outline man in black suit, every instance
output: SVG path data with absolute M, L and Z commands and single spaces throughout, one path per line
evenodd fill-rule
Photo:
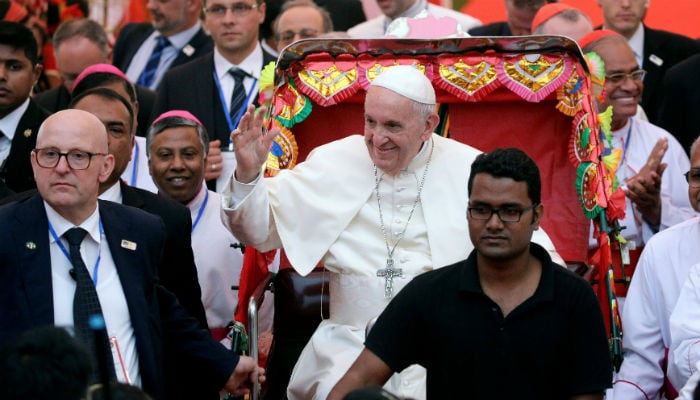
M 700 89 L 700 76 L 698 72 L 700 68 L 700 53 L 679 63 L 668 70 L 664 78 L 662 87 L 663 99 L 658 116 L 658 125 L 671 133 L 678 140 L 689 155 L 690 147 L 696 138 L 700 136 Z
M 205 177 L 210 188 L 214 188 L 214 180 L 222 174 L 222 161 L 221 150 L 229 150 L 230 134 L 249 104 L 257 104 L 258 83 L 262 68 L 276 59 L 263 51 L 258 40 L 258 27 L 264 20 L 266 5 L 260 0 L 210 0 L 205 3 L 205 24 L 214 42 L 214 51 L 199 59 L 170 71 L 165 76 L 158 91 L 154 115 L 159 115 L 167 111 L 177 109 L 189 111 L 201 121 L 210 136 L 210 144 Z M 234 76 L 233 70 L 236 70 L 239 77 Z M 237 97 L 237 103 L 232 97 Z
M 142 189 L 126 185 L 120 178 L 131 156 L 131 144 L 133 140 L 132 118 L 133 112 L 128 101 L 115 91 L 104 87 L 87 90 L 76 96 L 71 108 L 86 111 L 98 117 L 103 123 L 108 134 L 108 152 L 115 157 L 115 169 L 107 180 L 99 185 L 99 198 L 138 208 L 160 217 L 164 222 L 166 235 L 161 268 L 159 274 L 163 286 L 175 294 L 178 300 L 189 313 L 199 321 L 202 328 L 207 328 L 206 316 L 201 299 L 201 292 L 191 244 L 191 232 L 192 223 L 188 209 L 175 202 Z M 170 363 L 166 361 L 165 368 L 166 379 L 172 376 L 172 384 L 166 388 L 169 399 L 210 399 L 219 398 L 216 391 L 208 393 L 197 384 L 197 380 L 189 381 L 187 377 L 194 377 L 200 371 L 174 370 L 168 367 Z
M 37 44 L 32 32 L 21 24 L 0 21 L 0 81 L 0 178 L 11 191 L 20 192 L 36 187 L 32 173 L 29 158 L 31 150 L 35 147 L 37 130 L 43 121 L 49 114 L 35 103 L 30 97 L 32 87 L 38 80 L 42 67 L 38 62 Z
M 113 64 L 126 73 L 132 82 L 148 87 L 153 90 L 157 89 L 165 72 L 172 68 L 186 63 L 210 52 L 213 46 L 211 39 L 204 31 L 199 17 L 201 13 L 201 0 L 172 0 L 166 1 L 150 0 L 145 4 L 152 17 L 152 23 L 134 23 L 128 24 L 121 29 L 114 47 Z
M 603 12 L 604 22 L 604 28 L 612 30 L 624 36 L 635 54 L 638 64 L 647 71 L 644 80 L 644 91 L 640 102 L 650 122 L 658 124 L 658 111 L 663 99 L 662 80 L 667 70 L 679 62 L 700 51 L 700 43 L 685 36 L 661 30 L 652 29 L 641 23 L 649 6 L 649 0 L 632 0 L 623 2 L 618 0 L 597 0 Z
M 107 36 L 102 26 L 90 19 L 83 18 L 68 20 L 60 25 L 53 38 L 53 42 L 57 65 L 64 84 L 40 94 L 36 97 L 37 103 L 50 112 L 55 112 L 68 108 L 71 98 L 75 79 L 87 68 L 93 65 L 104 63 L 110 63 L 110 50 Z M 155 93 L 147 88 L 136 84 L 136 95 L 139 103 L 138 112 L 138 129 L 136 133 L 139 136 L 144 136 L 150 123 L 150 117 L 155 99 Z
M 164 381 L 161 374 L 165 354 L 171 354 L 176 367 L 190 366 L 205 372 L 206 381 L 199 384 L 239 394 L 247 393 L 248 385 L 264 373 L 251 358 L 233 354 L 214 341 L 180 305 L 174 295 L 159 283 L 157 275 L 165 238 L 163 220 L 135 208 L 97 199 L 100 184 L 108 179 L 114 166 L 114 157 L 108 153 L 107 134 L 100 120 L 86 111 L 66 110 L 49 116 L 37 134 L 37 147 L 30 155 L 39 194 L 0 208 L 0 240 L 4 245 L 0 247 L 0 344 L 25 331 L 39 325 L 75 326 L 82 319 L 79 310 L 83 305 L 77 293 L 82 274 L 88 274 L 92 284 L 84 290 L 96 292 L 97 313 L 104 315 L 107 334 L 115 352 L 121 356 L 112 359 L 118 379 L 139 385 L 156 400 L 164 399 L 165 387 L 172 383 Z M 77 229 L 85 236 L 76 243 L 80 248 L 75 256 L 62 252 L 70 244 L 72 254 L 76 244 L 68 242 L 70 234 Z
M 500 22 L 496 22 L 470 29 L 468 33 L 473 36 L 511 36 L 530 35 L 532 20 L 539 9 L 547 3 L 557 2 L 559 0 L 504 0 L 507 20 Z

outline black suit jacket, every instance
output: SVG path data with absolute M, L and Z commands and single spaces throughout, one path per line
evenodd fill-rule
M 689 155 L 691 143 L 700 135 L 700 73 L 700 53 L 679 63 L 668 70 L 665 74 L 661 88 L 663 92 L 662 101 L 658 111 L 658 125 L 667 130 L 679 141 Z
M 323 8 L 329 13 L 332 20 L 334 31 L 341 31 L 343 32 L 356 25 L 366 21 L 366 17 L 360 0 L 314 0 L 316 4 Z
M 507 22 L 495 22 L 490 24 L 472 28 L 467 32 L 473 36 L 512 36 L 512 33 L 509 26 L 508 26 Z
M 138 208 L 147 212 L 161 217 L 165 225 L 165 241 L 159 274 L 160 281 L 164 287 L 175 294 L 178 300 L 189 313 L 198 320 L 202 328 L 207 329 L 207 325 L 205 311 L 201 301 L 201 290 L 198 280 L 197 271 L 191 245 L 191 219 L 189 209 L 173 200 L 157 195 L 145 190 L 129 186 L 120 181 L 122 196 L 122 204 Z M 178 364 L 177 356 L 170 354 L 164 354 L 165 363 L 164 372 L 166 381 L 171 382 L 165 389 L 168 399 L 178 400 L 201 399 L 218 399 L 218 391 L 198 384 L 208 378 L 200 376 L 201 370 Z M 178 368 L 171 367 L 176 364 Z
M 207 329 L 206 315 L 201 300 L 201 290 L 198 280 L 197 271 L 191 246 L 191 219 L 189 209 L 173 200 L 163 197 L 142 189 L 130 186 L 120 181 L 122 197 L 122 204 L 138 208 L 152 214 L 159 216 L 165 224 L 165 242 L 162 261 L 159 276 L 162 284 L 177 296 L 178 300 L 189 313 L 198 320 L 203 328 Z
M 644 25 L 644 56 L 642 68 L 647 71 L 644 81 L 644 88 L 641 103 L 651 123 L 658 124 L 658 110 L 663 100 L 662 80 L 667 70 L 679 62 L 695 54 L 700 52 L 700 43 L 685 36 L 665 31 L 652 29 Z M 658 66 L 658 60 L 663 61 Z M 653 60 L 657 60 L 656 64 Z
M 154 118 L 164 112 L 175 109 L 187 110 L 197 117 L 207 130 L 211 140 L 219 139 L 224 143 L 228 142 L 231 130 L 227 123 L 224 109 L 221 104 L 219 95 L 213 75 L 214 67 L 213 52 L 206 56 L 185 65 L 172 69 L 166 73 L 158 90 L 156 104 L 154 108 Z M 277 59 L 263 51 L 263 66 Z M 257 106 L 257 96 L 255 102 Z
M 153 111 L 153 106 L 155 102 L 156 96 L 155 92 L 145 87 L 138 85 L 134 85 L 136 90 L 137 99 L 139 103 L 139 112 L 137 116 L 138 127 L 136 133 L 139 136 L 145 137 L 151 122 L 150 117 Z M 71 101 L 71 95 L 63 85 L 57 87 L 39 94 L 35 99 L 38 104 L 45 109 L 53 113 L 62 110 L 67 109 Z
M 213 340 L 181 306 L 174 295 L 158 283 L 157 272 L 165 239 L 163 222 L 157 217 L 137 209 L 106 201 L 99 201 L 100 216 L 106 237 L 125 295 L 135 338 L 143 389 L 157 400 L 164 399 L 164 387 L 170 383 L 162 379 L 163 353 L 173 354 L 178 363 L 174 368 L 188 366 L 205 371 L 209 386 L 219 388 L 223 386 L 235 367 L 239 358 Z M 0 244 L 0 321 L 0 345 L 24 331 L 33 327 L 54 324 L 51 262 L 47 230 L 48 222 L 42 198 L 37 194 L 27 199 L 0 207 Z M 122 239 L 136 243 L 135 250 L 122 247 Z
M 30 154 L 36 145 L 36 137 L 40 126 L 50 113 L 38 106 L 31 98 L 29 106 L 18 123 L 11 145 L 10 151 L 5 161 L 0 167 L 0 179 L 4 180 L 8 188 L 16 192 L 20 192 L 36 188 L 36 184 L 34 180 L 30 159 Z
M 122 71 L 126 72 L 134 56 L 147 38 L 154 32 L 155 28 L 149 23 L 131 23 L 124 26 L 120 32 L 113 49 L 113 64 Z M 194 50 L 191 54 L 187 54 L 181 51 L 171 64 L 170 69 L 181 65 L 193 60 L 206 54 L 213 50 L 213 42 L 210 37 L 200 28 L 199 30 L 188 43 Z

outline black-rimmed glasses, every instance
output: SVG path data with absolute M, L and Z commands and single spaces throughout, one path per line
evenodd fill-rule
M 83 170 L 89 168 L 92 157 L 97 156 L 104 156 L 108 153 L 93 153 L 76 149 L 63 153 L 54 148 L 39 148 L 32 150 L 35 154 L 38 165 L 43 168 L 53 168 L 57 166 L 61 157 L 65 157 L 70 168 L 74 170 Z
M 486 221 L 491 219 L 492 216 L 495 212 L 501 222 L 519 222 L 523 214 L 530 210 L 534 209 L 538 204 L 533 204 L 525 209 L 511 208 L 507 208 L 495 209 L 488 207 L 479 206 L 475 207 L 469 207 L 468 210 L 469 216 L 474 220 Z
M 688 171 L 684 175 L 688 183 L 691 188 L 700 188 L 700 168 L 692 168 Z

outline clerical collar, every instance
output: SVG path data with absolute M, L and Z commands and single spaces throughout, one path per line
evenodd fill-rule
M 122 195 L 120 183 L 118 180 L 117 182 L 98 196 L 99 199 L 104 200 L 111 201 L 117 203 L 122 203 Z
M 68 230 L 76 226 L 76 225 L 66 219 L 62 216 L 45 201 L 44 204 L 48 220 L 59 238 Z M 92 214 L 85 220 L 77 226 L 84 229 L 85 229 L 93 240 L 94 241 L 99 244 L 101 239 L 99 224 L 99 203 Z M 50 235 L 50 243 L 56 242 L 54 238 Z
M 196 213 L 199 209 L 203 203 L 206 196 L 207 188 L 204 182 L 200 187 L 200 189 L 195 197 L 186 205 L 190 210 L 191 212 Z
M 8 138 L 11 142 L 13 138 L 20 120 L 28 108 L 30 101 L 28 97 L 21 105 L 11 112 L 4 117 L 0 119 L 0 130 Z

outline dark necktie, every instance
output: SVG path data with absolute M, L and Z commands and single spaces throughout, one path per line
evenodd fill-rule
M 169 40 L 162 36 L 157 37 L 157 43 L 150 56 L 146 65 L 139 78 L 138 83 L 142 86 L 149 87 L 153 81 L 157 72 L 161 56 L 165 48 L 171 45 L 170 44 Z
M 95 286 L 80 253 L 80 245 L 88 231 L 81 228 L 72 228 L 62 235 L 69 244 L 69 249 L 72 266 L 71 275 L 76 280 L 76 287 L 73 304 L 74 327 L 76 337 L 90 349 L 94 357 L 100 359 L 99 352 L 103 352 L 110 377 L 115 377 L 114 366 L 109 343 L 105 330 L 101 330 L 102 334 L 96 334 L 95 330 L 91 329 L 89 319 L 96 315 L 103 318 L 101 307 Z M 93 378 L 94 383 L 99 382 L 96 369 Z
M 250 75 L 246 72 L 233 66 L 229 71 L 234 80 L 234 87 L 232 93 L 230 110 L 229 114 L 233 123 L 235 124 L 238 115 L 241 109 L 247 106 L 245 103 L 246 97 L 246 91 L 242 81 Z

